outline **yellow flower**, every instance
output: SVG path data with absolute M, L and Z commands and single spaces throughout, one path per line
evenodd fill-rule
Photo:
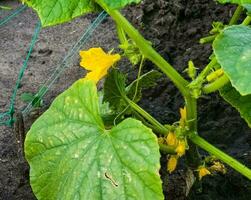
M 170 157 L 167 164 L 167 170 L 170 172 L 168 173 L 172 173 L 176 168 L 178 160 L 176 156 L 170 156 Z
M 103 48 L 92 48 L 86 51 L 80 51 L 80 55 L 82 59 L 81 58 L 80 66 L 90 71 L 86 76 L 84 79 L 88 80 L 92 80 L 96 82 L 96 83 L 106 75 L 110 67 L 121 59 L 121 57 L 119 54 L 115 54 L 113 55 L 105 53 L 102 49 Z
M 172 146 L 176 146 L 177 144 L 177 139 L 176 135 L 172 132 L 169 132 L 169 133 L 166 139 L 167 145 Z
M 181 117 L 180 120 L 180 124 L 183 128 L 185 125 L 187 113 L 186 107 L 182 108 L 180 108 L 180 113 Z
M 203 177 L 207 175 L 210 175 L 211 173 L 206 167 L 202 166 L 201 167 L 200 166 L 198 170 L 199 176 L 200 181 L 202 178 Z
M 186 150 L 186 142 L 183 140 L 179 140 L 178 145 L 175 150 L 178 156 L 180 157 L 184 155 Z

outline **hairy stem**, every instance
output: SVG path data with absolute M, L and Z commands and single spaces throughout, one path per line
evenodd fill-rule
M 242 25 L 246 25 L 246 26 L 250 24 L 251 22 L 251 17 L 249 16 L 247 16 L 242 23 Z
M 195 134 L 189 139 L 193 142 L 210 153 L 215 156 L 240 173 L 246 177 L 250 180 L 251 180 L 251 170 L 247 167 L 239 162 L 237 160 L 226 154 L 217 148 L 212 145 L 202 138 Z
M 186 99 L 187 119 L 188 127 L 189 125 L 189 130 L 193 132 L 197 132 L 197 101 L 195 98 L 191 97 L 187 98 Z M 189 167 L 193 169 L 195 169 L 200 165 L 201 161 L 199 153 L 197 148 L 196 145 L 188 141 L 189 147 L 189 149 L 186 154 L 186 159 Z
M 143 109 L 131 100 L 129 98 L 125 97 L 124 98 L 124 99 L 129 105 L 130 106 L 142 116 L 152 124 L 158 132 L 159 133 L 163 135 L 168 135 L 168 129 L 160 123 L 153 117 Z
M 198 79 L 204 79 L 210 72 L 217 63 L 217 59 L 215 58 L 213 58 L 210 62 L 202 71 L 197 78 Z
M 242 6 L 239 5 L 236 9 L 229 23 L 230 26 L 238 23 L 238 21 L 243 11 L 244 10 Z

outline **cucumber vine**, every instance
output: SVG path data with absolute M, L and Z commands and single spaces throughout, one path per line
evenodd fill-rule
M 158 172 L 160 168 L 160 151 L 170 155 L 167 169 L 170 173 L 175 170 L 180 157 L 185 156 L 189 168 L 193 171 L 198 182 L 205 176 L 218 172 L 227 173 L 222 162 L 233 168 L 251 181 L 251 170 L 235 159 L 209 143 L 200 136 L 197 127 L 197 107 L 198 99 L 205 95 L 218 91 L 223 98 L 239 111 L 244 119 L 251 128 L 251 29 L 249 25 L 251 21 L 251 1 L 231 0 L 218 0 L 219 3 L 230 3 L 239 4 L 228 25 L 215 21 L 209 35 L 201 39 L 200 44 L 212 43 L 213 49 L 209 64 L 199 73 L 191 60 L 188 64 L 187 72 L 191 80 L 187 80 L 169 63 L 165 60 L 139 32 L 118 10 L 132 3 L 140 3 L 141 0 L 22 0 L 37 11 L 43 26 L 51 26 L 66 22 L 76 17 L 92 12 L 105 10 L 115 22 L 120 43 L 119 47 L 123 53 L 104 52 L 101 48 L 93 48 L 80 52 L 82 59 L 80 65 L 89 71 L 85 77 L 77 81 L 68 89 L 56 98 L 49 109 L 33 124 L 25 139 L 25 154 L 30 166 L 30 180 L 33 191 L 38 199 L 151 199 L 164 199 L 161 186 L 160 176 Z M 184 98 L 184 108 L 179 109 L 181 116 L 179 121 L 165 126 L 138 105 L 144 89 L 156 86 L 156 81 L 161 75 L 160 71 L 166 75 L 178 89 Z M 127 57 L 133 66 L 140 66 L 138 75 L 136 80 L 128 84 L 126 77 L 117 67 L 122 57 Z M 141 74 L 145 59 L 151 61 L 159 70 Z M 205 159 L 201 158 L 197 148 L 201 148 L 212 155 Z M 96 85 L 102 78 L 106 78 L 102 91 L 98 92 Z M 238 22 L 243 13 L 246 17 L 240 25 Z

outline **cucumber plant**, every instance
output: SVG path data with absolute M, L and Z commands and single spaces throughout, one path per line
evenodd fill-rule
M 30 166 L 30 182 L 35 195 L 39 199 L 164 199 L 159 172 L 160 166 L 160 150 L 165 153 L 170 154 L 167 169 L 170 173 L 175 170 L 179 157 L 186 156 L 187 165 L 194 173 L 198 181 L 204 176 L 219 172 L 226 173 L 223 162 L 251 180 L 251 170 L 233 158 L 209 143 L 198 134 L 197 127 L 197 101 L 203 95 L 218 91 L 223 98 L 239 111 L 244 119 L 251 128 L 251 28 L 248 26 L 251 22 L 249 14 L 251 10 L 251 0 L 218 0 L 219 3 L 230 3 L 239 4 L 228 26 L 219 22 L 214 24 L 209 36 L 201 39 L 201 43 L 211 42 L 213 47 L 213 53 L 208 64 L 199 74 L 192 61 L 189 62 L 187 71 L 191 80 L 186 80 L 159 54 L 155 51 L 150 42 L 145 39 L 128 21 L 118 10 L 132 3 L 140 3 L 140 0 L 22 0 L 37 11 L 44 27 L 55 25 L 69 21 L 76 17 L 92 12 L 105 10 L 115 22 L 120 43 L 121 55 L 112 52 L 106 53 L 100 48 L 93 48 L 80 52 L 81 60 L 80 65 L 89 71 L 85 77 L 77 81 L 68 89 L 57 97 L 49 108 L 32 126 L 25 139 L 25 154 Z M 151 61 L 164 74 L 170 79 L 184 97 L 184 108 L 180 109 L 180 121 L 164 126 L 137 104 L 142 96 L 143 89 L 156 86 L 156 81 L 162 74 L 157 71 L 151 71 L 145 74 L 141 74 L 145 59 Z M 127 57 L 134 66 L 139 66 L 138 78 L 129 84 L 124 74 L 120 72 L 116 65 L 122 57 Z M 212 155 L 203 160 L 198 153 L 198 146 Z M 104 88 L 98 92 L 96 85 L 101 78 L 105 78 Z M 239 18 L 245 10 L 246 17 L 242 24 L 238 24 Z

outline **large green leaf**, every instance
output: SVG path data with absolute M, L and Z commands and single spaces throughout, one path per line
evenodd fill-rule
M 239 92 L 229 84 L 226 86 L 224 86 L 221 90 L 220 88 L 220 93 L 223 98 L 240 112 L 242 119 L 243 117 L 248 124 L 251 129 L 251 95 L 243 96 L 241 96 Z
M 230 3 L 242 5 L 244 7 L 249 11 L 247 12 L 251 12 L 251 0 L 217 0 L 221 3 Z
M 66 22 L 71 20 L 74 18 L 82 15 L 88 13 L 98 10 L 98 8 L 97 4 L 95 4 L 93 0 L 24 0 L 22 1 L 26 3 L 35 10 L 36 10 L 39 16 L 43 26 L 49 26 L 58 24 Z
M 29 6 L 36 10 L 39 16 L 43 26 L 50 26 L 66 22 L 71 20 L 76 17 L 92 12 L 94 12 L 100 10 L 100 9 L 99 5 L 95 3 L 95 0 L 21 0 Z M 113 9 L 117 9 L 122 8 L 127 5 L 131 3 L 138 3 L 142 0 L 103 0 L 103 1 L 109 8 Z
M 160 176 L 158 172 L 160 167 L 159 161 L 160 155 L 156 136 L 146 127 L 141 122 L 130 118 L 125 120 L 110 130 L 107 130 L 104 126 L 100 116 L 96 86 L 92 81 L 77 81 L 74 85 L 57 97 L 50 107 L 32 126 L 27 136 L 25 143 L 25 151 L 26 157 L 30 165 L 30 179 L 32 188 L 36 196 L 40 200 L 53 200 L 57 199 L 62 200 L 70 200 L 77 199 L 84 200 L 88 199 L 92 200 L 101 199 L 108 200 L 139 199 L 145 200 L 159 199 L 163 199 Z
M 224 70 L 226 74 L 229 78 L 233 86 L 239 91 L 241 95 L 246 95 L 251 94 L 251 83 L 250 79 L 251 75 L 251 28 L 241 25 L 235 25 L 237 26 L 232 26 L 225 29 L 215 40 L 213 44 L 214 52 L 218 61 Z

